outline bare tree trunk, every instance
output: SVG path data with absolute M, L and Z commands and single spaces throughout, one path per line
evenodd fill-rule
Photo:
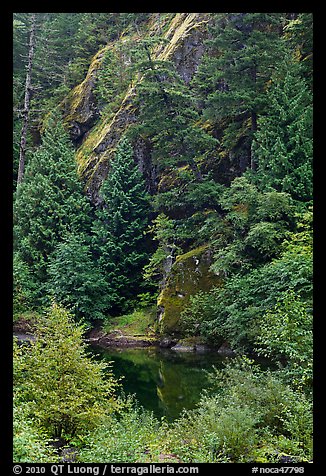
M 252 111 L 251 114 L 251 130 L 253 134 L 257 131 L 257 116 L 256 112 Z M 250 153 L 250 166 L 251 170 L 255 171 L 257 168 L 257 164 L 253 153 L 251 149 L 252 149 L 252 142 L 251 142 Z M 251 137 L 251 141 L 254 140 Z
M 29 41 L 29 46 L 28 59 L 25 88 L 24 108 L 22 112 L 23 118 L 23 123 L 21 133 L 20 145 L 19 164 L 18 174 L 17 181 L 17 186 L 22 182 L 24 173 L 25 165 L 25 156 L 26 148 L 27 132 L 29 115 L 31 94 L 32 92 L 32 86 L 31 79 L 33 59 L 34 54 L 35 42 L 36 19 L 36 15 L 37 14 L 33 13 L 31 19 L 31 25 Z
M 257 131 L 257 113 L 254 109 L 251 112 L 251 131 L 252 133 L 250 151 L 250 166 L 251 170 L 255 171 L 257 169 L 257 165 L 255 160 L 254 155 L 252 152 L 252 141 L 254 136 Z M 255 62 L 252 73 L 252 78 L 255 84 L 256 84 L 257 80 L 257 66 Z

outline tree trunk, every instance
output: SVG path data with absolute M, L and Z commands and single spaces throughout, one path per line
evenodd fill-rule
M 251 150 L 253 137 L 255 132 L 257 131 L 257 116 L 256 112 L 252 111 L 251 116 L 251 128 L 252 134 L 250 152 L 250 166 L 251 170 L 255 171 L 257 168 L 257 166 L 254 155 Z
M 29 41 L 28 61 L 27 68 L 25 88 L 24 107 L 22 112 L 23 118 L 23 123 L 21 133 L 20 145 L 19 164 L 18 174 L 17 181 L 17 186 L 21 183 L 23 179 L 25 166 L 25 158 L 26 148 L 27 132 L 29 115 L 31 94 L 32 94 L 32 86 L 31 79 L 35 42 L 36 18 L 36 13 L 33 13 L 31 19 L 31 27 Z

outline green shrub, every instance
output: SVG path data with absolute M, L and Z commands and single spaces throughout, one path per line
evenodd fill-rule
M 125 408 L 119 415 L 112 416 L 106 420 L 104 424 L 88 435 L 85 446 L 80 449 L 78 460 L 84 462 L 119 462 L 128 463 L 158 461 L 159 448 L 158 447 L 158 441 L 160 430 L 159 425 L 159 421 L 154 418 L 153 414 L 137 407 L 129 401 Z
M 42 432 L 33 421 L 29 415 L 28 405 L 19 403 L 19 406 L 14 405 L 14 410 L 13 414 L 14 418 L 13 425 L 13 461 L 16 463 L 27 463 L 58 462 L 58 455 L 55 453 L 54 448 L 49 445 L 48 439 L 46 433 Z
M 300 298 L 293 290 L 289 290 L 277 302 L 274 308 L 267 311 L 261 324 L 260 333 L 257 337 L 257 347 L 256 349 L 259 354 L 279 360 L 285 360 L 287 364 L 286 371 L 289 379 L 294 385 L 307 388 L 310 388 L 312 384 L 312 369 L 313 361 L 312 357 L 313 347 L 312 322 L 312 315 Z
M 294 461 L 303 462 L 312 458 L 312 403 L 302 393 L 293 391 L 275 372 L 261 370 L 248 359 L 239 359 L 239 361 L 232 360 L 224 369 L 215 371 L 210 374 L 212 385 L 210 392 L 204 393 L 197 407 L 191 411 L 184 412 L 180 418 L 171 425 L 165 441 L 165 451 L 174 452 L 182 462 L 279 462 L 282 455 L 286 455 Z
M 287 241 L 283 243 L 281 255 L 269 263 L 248 271 L 245 275 L 239 274 L 228 277 L 222 287 L 214 288 L 206 294 L 202 292 L 190 298 L 190 304 L 181 315 L 181 324 L 185 333 L 200 335 L 216 346 L 223 340 L 227 340 L 234 349 L 243 350 L 252 350 L 255 345 L 257 337 L 262 334 L 261 328 L 265 325 L 266 312 L 272 311 L 277 303 L 285 300 L 290 288 L 301 297 L 302 307 L 311 307 L 312 293 L 312 249 L 310 233 L 305 229 L 297 233 L 289 234 Z M 294 301 L 287 305 L 299 306 Z M 223 259 L 228 260 L 228 250 Z M 307 332 L 302 329 L 297 328 L 297 332 Z M 292 313 L 300 311 L 293 309 Z M 308 346 L 308 341 L 302 344 Z M 288 346 L 292 345 L 290 341 Z
M 14 378 L 15 392 L 20 402 L 29 402 L 30 414 L 40 427 L 51 437 L 65 437 L 69 439 L 76 434 L 80 434 L 97 425 L 106 414 L 115 410 L 119 405 L 115 396 L 115 391 L 117 384 L 110 371 L 106 371 L 104 379 L 103 371 L 108 365 L 94 361 L 87 353 L 86 345 L 83 341 L 84 328 L 75 324 L 71 315 L 63 308 L 55 304 L 39 323 L 35 333 L 36 339 L 30 346 L 23 347 L 14 346 Z

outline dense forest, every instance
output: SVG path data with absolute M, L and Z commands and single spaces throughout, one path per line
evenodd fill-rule
M 269 462 L 312 462 L 312 228 L 313 190 L 312 177 L 313 19 L 311 13 L 14 13 L 13 18 L 13 157 L 14 213 L 13 298 L 14 328 L 34 335 L 29 345 L 14 340 L 14 462 L 61 462 L 65 451 L 72 452 L 76 462 Z M 91 357 L 84 337 L 96 330 L 107 336 L 116 328 L 127 334 L 133 328 L 133 337 L 186 347 L 229 348 L 234 355 L 223 368 L 210 373 L 211 392 L 204 392 L 195 409 L 183 412 L 175 422 L 160 420 L 138 404 L 136 398 L 123 394 L 111 368 Z M 254 358 L 266 357 L 272 366 L 262 371 Z

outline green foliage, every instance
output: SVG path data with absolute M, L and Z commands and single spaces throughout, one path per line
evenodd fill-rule
M 137 295 L 137 299 L 138 305 L 140 309 L 145 309 L 149 307 L 154 305 L 156 303 L 157 295 L 150 292 L 144 292 L 146 293 L 141 293 Z
M 154 239 L 158 242 L 158 246 L 155 251 L 151 256 L 148 263 L 144 267 L 144 279 L 151 283 L 155 283 L 164 273 L 164 265 L 168 256 L 175 255 L 180 250 L 175 243 L 175 222 L 162 212 L 152 222 L 152 226 L 148 226 L 148 233 L 152 234 Z
M 145 45 L 147 56 L 146 60 L 141 65 L 142 79 L 137 88 L 136 104 L 139 109 L 138 124 L 129 129 L 131 136 L 140 136 L 150 138 L 153 148 L 152 155 L 159 171 L 165 168 L 173 170 L 180 166 L 189 165 L 193 176 L 198 180 L 200 176 L 199 164 L 216 145 L 216 140 L 204 130 L 200 123 L 200 117 L 197 111 L 194 96 L 176 71 L 174 64 L 167 60 L 155 60 L 149 45 Z
M 296 63 L 290 64 L 286 63 L 275 75 L 271 85 L 266 94 L 269 105 L 268 114 L 261 117 L 258 121 L 258 130 L 254 138 L 253 149 L 257 163 L 257 174 L 255 179 L 261 189 L 266 190 L 271 188 L 289 193 L 295 200 L 308 201 L 312 199 L 312 162 L 313 150 L 312 127 L 312 96 L 301 73 L 300 65 Z
M 98 424 L 104 416 L 117 408 L 118 404 L 114 394 L 117 384 L 106 365 L 92 360 L 88 355 L 82 338 L 84 329 L 74 323 L 71 315 L 63 308 L 53 304 L 43 321 L 39 323 L 35 334 L 36 340 L 27 348 L 14 347 L 14 383 L 18 401 L 28 403 L 29 413 L 37 425 L 51 437 L 65 437 L 70 438 L 76 434 L 82 434 Z M 106 368 L 105 379 L 103 375 L 103 369 Z
M 153 329 L 156 323 L 156 306 L 149 307 L 148 304 L 146 308 L 138 309 L 134 310 L 132 313 L 128 314 L 121 315 L 116 317 L 111 317 L 104 319 L 103 328 L 104 331 L 109 333 L 118 330 L 124 334 L 128 335 L 143 336 L 153 333 Z
M 279 248 L 280 242 L 284 235 L 281 228 L 278 224 L 267 222 L 260 222 L 255 225 L 251 227 L 244 241 L 245 245 L 255 252 L 260 256 L 269 258 L 275 256 Z
M 56 301 L 69 308 L 77 318 L 84 318 L 89 321 L 93 321 L 104 317 L 103 313 L 106 308 L 106 297 L 104 291 L 106 288 L 106 279 L 95 265 L 91 251 L 90 246 L 82 235 L 67 234 L 63 239 L 63 241 L 57 244 L 54 252 L 50 259 L 48 270 L 50 278 L 48 292 L 54 296 Z
M 249 350 L 254 346 L 255 338 L 259 335 L 266 311 L 272 310 L 279 300 L 283 300 L 287 292 L 292 289 L 301 295 L 303 306 L 311 307 L 312 295 L 312 260 L 311 231 L 307 231 L 307 224 L 303 230 L 288 235 L 288 240 L 283 245 L 283 249 L 279 257 L 262 266 L 254 268 L 243 275 L 234 275 L 226 280 L 224 287 L 215 288 L 206 294 L 202 292 L 191 298 L 191 304 L 182 314 L 182 325 L 185 332 L 204 336 L 207 340 L 218 344 L 223 339 L 227 340 L 235 348 L 245 348 Z
M 107 286 L 106 290 L 108 303 L 108 308 L 116 312 L 125 309 L 128 299 L 130 299 L 141 290 L 141 271 L 147 260 L 146 240 L 144 235 L 148 220 L 148 199 L 144 181 L 140 172 L 132 157 L 132 149 L 129 140 L 125 139 L 120 142 L 108 176 L 101 189 L 101 195 L 103 202 L 102 206 L 97 212 L 97 219 L 93 225 L 93 244 L 97 259 L 97 266 L 105 275 Z
M 224 213 L 224 226 L 221 233 L 212 241 L 217 250 L 212 266 L 212 270 L 217 273 L 222 273 L 227 276 L 237 272 L 243 273 L 251 268 L 267 262 L 279 254 L 280 246 L 288 231 L 292 229 L 294 224 L 295 206 L 289 194 L 274 192 L 261 193 L 247 177 L 243 176 L 234 179 L 229 188 L 225 188 L 220 197 L 220 205 Z
M 274 358 L 278 361 L 286 360 L 287 366 L 287 374 L 289 379 L 298 387 L 311 388 L 312 382 L 312 367 L 313 363 L 312 354 L 313 341 L 312 330 L 312 314 L 308 310 L 300 298 L 292 290 L 288 290 L 277 302 L 274 308 L 267 311 L 261 324 L 260 333 L 257 337 L 257 346 L 256 351 L 261 355 Z
M 122 46 L 119 42 L 117 47 L 108 49 L 104 54 L 102 61 L 97 74 L 97 79 L 95 92 L 99 106 L 103 106 L 105 104 L 115 103 L 121 101 L 121 95 L 127 88 L 129 78 L 126 78 L 126 73 L 125 58 L 123 57 Z
M 172 426 L 167 441 L 170 449 L 185 462 L 280 462 L 281 456 L 286 455 L 296 462 L 310 460 L 312 453 L 311 441 L 312 433 L 311 402 L 298 392 L 295 392 L 269 371 L 262 371 L 250 361 L 242 360 L 229 362 L 224 370 L 215 370 L 211 375 L 212 391 L 203 395 L 196 409 L 185 413 Z
M 13 415 L 13 461 L 16 463 L 29 463 L 34 462 L 43 463 L 58 462 L 59 460 L 58 456 L 46 440 L 47 435 L 38 428 L 37 427 L 29 415 L 28 404 L 21 404 L 14 406 Z
M 47 129 L 44 134 L 42 145 L 33 155 L 32 161 L 27 165 L 24 179 L 17 189 L 14 205 L 14 247 L 19 253 L 21 260 L 28 266 L 31 278 L 38 287 L 38 297 L 44 295 L 48 278 L 47 263 L 56 246 L 66 232 L 78 232 L 83 229 L 86 233 L 89 225 L 91 207 L 83 193 L 82 186 L 77 177 L 73 149 L 59 119 L 54 119 L 50 121 Z
M 40 124 L 48 112 L 57 106 L 74 86 L 83 80 L 92 57 L 104 45 L 120 36 L 123 28 L 137 29 L 147 18 L 146 14 L 140 14 L 138 18 L 133 18 L 132 14 L 102 13 L 37 13 L 36 42 L 34 56 L 34 64 L 32 72 L 33 94 L 31 106 L 31 114 L 36 124 Z M 23 100 L 22 93 L 24 89 L 25 69 L 25 59 L 27 55 L 27 35 L 31 14 L 21 13 L 14 13 L 14 66 L 15 100 L 15 106 L 23 108 Z
M 19 253 L 15 252 L 13 256 L 13 310 L 14 318 L 33 306 L 33 297 L 35 294 L 36 289 L 30 275 L 30 271 L 28 266 L 20 257 Z
M 287 43 L 292 49 L 294 58 L 300 61 L 303 74 L 312 90 L 313 70 L 313 34 L 314 30 L 313 25 L 313 13 L 298 13 L 287 21 L 284 27 L 284 36 Z
M 253 430 L 255 420 L 251 413 L 236 407 L 225 410 L 221 415 L 221 410 L 214 398 L 206 399 L 203 397 L 195 410 L 186 412 L 173 424 L 168 435 L 165 443 L 168 449 L 178 456 L 181 461 L 187 463 L 199 463 L 208 462 L 212 463 L 243 462 L 245 458 L 241 457 L 241 453 L 246 453 L 249 446 L 254 444 L 256 437 Z
M 257 115 L 268 105 L 265 94 L 265 86 L 270 77 L 275 66 L 280 60 L 284 54 L 284 48 L 279 33 L 279 29 L 282 17 L 282 13 L 218 13 L 213 15 L 213 21 L 210 28 L 211 34 L 208 44 L 208 52 L 205 56 L 199 68 L 198 74 L 195 79 L 195 84 L 204 102 L 204 113 L 207 118 L 215 122 L 227 121 L 227 126 L 223 129 L 222 145 L 228 149 L 235 147 L 240 139 L 244 142 L 242 146 L 250 154 L 250 145 L 253 133 L 256 128 Z
M 157 442 L 160 431 L 159 421 L 155 419 L 151 413 L 135 406 L 134 402 L 129 400 L 124 410 L 120 413 L 118 417 L 112 417 L 102 426 L 88 436 L 86 446 L 80 450 L 78 459 L 82 462 L 105 462 L 110 461 L 128 463 L 158 461 L 158 453 Z

